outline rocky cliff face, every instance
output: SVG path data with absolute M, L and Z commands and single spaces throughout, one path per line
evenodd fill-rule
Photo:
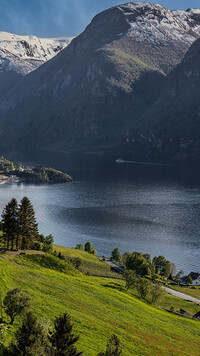
M 4 145 L 16 144 L 22 147 L 30 147 L 49 148 L 57 150 L 65 150 L 72 148 L 113 149 L 117 147 L 132 149 L 136 140 L 135 129 L 143 135 L 140 122 L 148 123 L 143 118 L 145 114 L 155 103 L 159 96 L 167 75 L 183 58 L 190 45 L 200 36 L 200 10 L 170 11 L 161 6 L 137 2 L 114 7 L 97 15 L 83 33 L 72 41 L 70 45 L 58 55 L 35 71 L 29 74 L 2 98 L 0 102 L 0 112 L 2 119 L 7 115 L 6 121 L 2 121 L 2 131 L 0 139 Z

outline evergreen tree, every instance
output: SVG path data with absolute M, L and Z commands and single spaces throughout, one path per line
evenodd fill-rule
M 102 352 L 97 355 L 99 356 L 122 356 L 122 350 L 120 348 L 120 342 L 117 336 L 113 334 L 108 342 L 106 352 Z
M 30 312 L 26 314 L 26 316 L 21 327 L 16 331 L 15 336 L 15 340 L 11 343 L 9 355 L 12 356 L 32 356 L 51 355 L 50 350 L 49 341 L 45 331 L 42 326 L 42 325 L 38 323 L 37 318 Z
M 27 197 L 24 197 L 21 201 L 21 203 L 19 209 L 19 227 L 21 242 L 21 249 L 26 249 L 30 248 L 32 243 L 38 236 L 38 227 L 36 222 L 35 213 L 34 209 L 30 201 Z
M 111 259 L 115 261 L 120 262 L 121 261 L 121 257 L 118 247 L 114 249 L 111 254 Z
M 3 210 L 2 215 L 2 217 L 3 237 L 7 247 L 8 250 L 11 247 L 12 250 L 14 247 L 14 242 L 17 249 L 18 247 L 18 205 L 16 199 L 12 198 L 10 202 L 7 204 Z
M 51 337 L 51 341 L 54 352 L 53 355 L 60 356 L 75 356 L 82 355 L 82 352 L 77 352 L 76 347 L 73 345 L 78 341 L 79 337 L 80 336 L 74 336 L 72 333 L 73 326 L 71 323 L 71 318 L 69 314 L 65 313 L 66 314 L 62 315 L 55 320 L 54 325 L 55 329 L 54 333 L 52 333 Z

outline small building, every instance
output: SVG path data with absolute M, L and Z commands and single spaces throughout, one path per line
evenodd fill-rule
M 187 317 L 191 317 L 192 316 L 188 313 L 186 313 L 188 312 L 182 309 L 180 309 L 180 314 Z
M 200 312 L 197 313 L 192 317 L 197 319 L 200 320 Z
M 200 273 L 196 272 L 192 272 L 187 276 L 185 276 L 181 278 L 181 282 L 186 284 L 186 281 L 189 276 L 191 277 L 193 282 L 191 282 L 193 283 L 188 285 L 195 286 L 200 285 Z

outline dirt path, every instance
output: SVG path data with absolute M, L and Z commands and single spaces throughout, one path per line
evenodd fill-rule
M 200 299 L 195 298 L 193 297 L 180 292 L 178 292 L 169 288 L 165 287 L 162 288 L 168 293 L 179 298 L 193 302 L 197 304 L 200 304 Z

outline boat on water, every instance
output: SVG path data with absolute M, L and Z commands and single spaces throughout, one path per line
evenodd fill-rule
M 124 163 L 125 162 L 122 158 L 118 158 L 117 160 L 116 158 L 116 163 Z

